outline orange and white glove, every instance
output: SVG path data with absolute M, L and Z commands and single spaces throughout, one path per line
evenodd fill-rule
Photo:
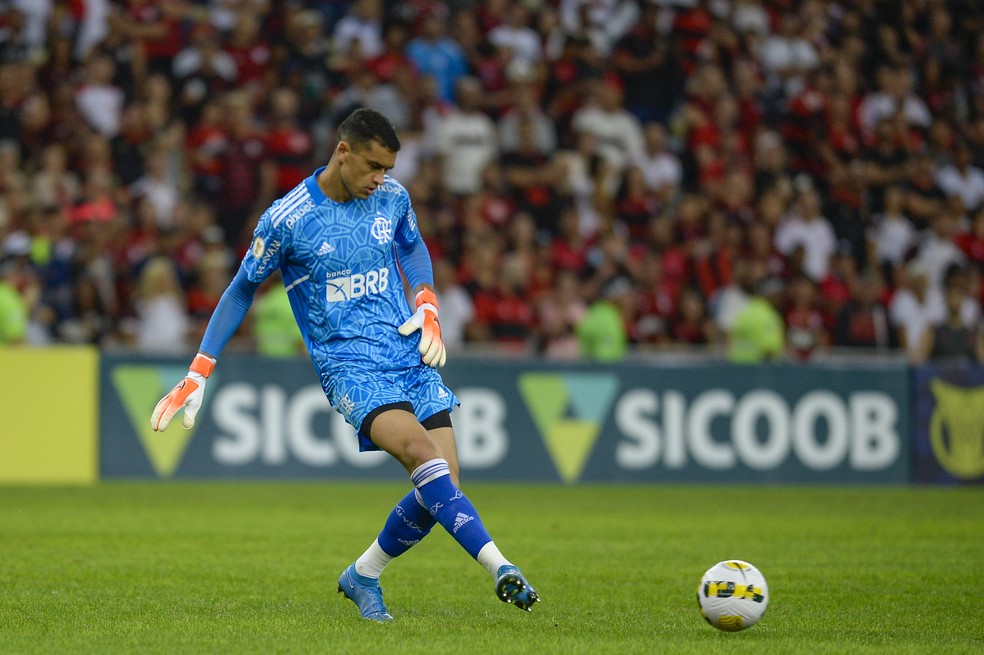
M 199 352 L 194 359 L 191 365 L 187 376 L 180 382 L 162 399 L 157 404 L 152 414 L 151 425 L 154 431 L 164 431 L 168 426 L 172 418 L 180 409 L 184 409 L 182 424 L 185 429 L 191 429 L 194 425 L 196 416 L 202 404 L 206 381 L 214 369 L 216 360 Z
M 429 289 L 423 289 L 415 295 L 416 312 L 403 324 L 397 329 L 402 336 L 408 336 L 418 330 L 422 331 L 419 347 L 422 362 L 436 368 L 444 365 L 446 360 L 446 351 L 442 340 L 440 325 L 438 319 L 438 301 L 433 291 Z

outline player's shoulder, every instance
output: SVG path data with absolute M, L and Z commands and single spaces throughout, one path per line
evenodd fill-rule
M 305 179 L 289 192 L 280 198 L 274 201 L 261 217 L 260 224 L 272 230 L 291 230 L 297 223 L 316 209 L 318 202 L 312 195 Z
M 375 193 L 379 197 L 384 197 L 388 199 L 393 198 L 402 198 L 409 197 L 409 193 L 403 185 L 393 177 L 386 175 L 383 183 L 377 188 Z

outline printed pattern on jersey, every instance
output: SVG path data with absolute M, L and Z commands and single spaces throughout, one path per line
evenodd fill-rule
M 412 313 L 406 300 L 394 245 L 407 246 L 421 239 L 407 190 L 389 176 L 370 198 L 337 203 L 325 197 L 315 181 L 322 167 L 274 204 L 260 217 L 250 249 L 242 261 L 250 281 L 261 282 L 279 267 L 293 308 L 316 365 L 320 370 L 335 369 L 354 362 L 375 370 L 396 369 L 419 365 L 418 339 L 400 336 L 397 329 Z

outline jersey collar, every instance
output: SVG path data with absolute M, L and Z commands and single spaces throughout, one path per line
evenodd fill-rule
M 316 204 L 322 204 L 327 198 L 318 185 L 317 179 L 321 172 L 325 170 L 326 166 L 322 166 L 315 170 L 313 174 L 305 179 L 305 183 L 312 199 Z

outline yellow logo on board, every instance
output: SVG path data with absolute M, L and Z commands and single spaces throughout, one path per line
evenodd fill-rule
M 527 373 L 519 377 L 518 385 L 532 418 L 559 473 L 565 482 L 571 483 L 577 480 L 586 464 L 603 425 L 618 389 L 618 378 L 610 374 L 572 373 L 557 374 L 541 373 Z
M 936 403 L 930 422 L 930 442 L 934 456 L 943 469 L 960 479 L 974 479 L 984 475 L 984 386 L 968 388 L 949 384 L 938 379 L 930 381 L 930 388 Z
M 154 432 L 150 424 L 150 418 L 157 401 L 178 381 L 186 374 L 186 369 L 177 367 L 161 367 L 150 365 L 128 365 L 116 367 L 112 372 L 111 378 L 133 428 L 139 439 L 155 472 L 161 477 L 169 477 L 174 474 L 196 429 L 184 430 L 179 415 L 166 432 Z

